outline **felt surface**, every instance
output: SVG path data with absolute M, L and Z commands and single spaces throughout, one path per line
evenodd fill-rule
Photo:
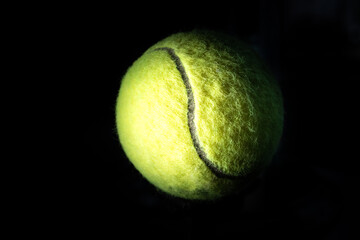
M 229 37 L 214 33 L 194 31 L 189 33 L 180 33 L 172 35 L 149 48 L 129 69 L 123 78 L 117 102 L 116 117 L 120 141 L 129 159 L 145 178 L 162 190 L 172 195 L 190 199 L 213 199 L 228 194 L 248 180 L 247 178 L 260 170 L 268 164 L 276 150 L 282 133 L 283 117 L 283 108 L 280 90 L 276 82 L 258 57 L 248 46 Z M 167 51 L 155 50 L 161 48 L 171 48 L 180 60 L 187 75 L 193 95 L 195 132 L 202 150 L 210 162 L 221 172 L 228 176 L 237 177 L 237 179 L 216 176 L 200 157 L 195 147 L 190 131 L 188 115 L 189 110 L 187 89 L 176 62 Z

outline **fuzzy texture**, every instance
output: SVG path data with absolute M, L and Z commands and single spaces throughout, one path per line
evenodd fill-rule
M 230 193 L 240 187 L 269 163 L 278 146 L 282 132 L 283 122 L 283 104 L 280 90 L 276 82 L 257 55 L 245 44 L 227 36 L 212 32 L 195 31 L 191 32 L 174 34 L 151 47 L 129 68 L 122 81 L 116 108 L 116 120 L 120 141 L 127 156 L 137 169 L 153 184 L 162 190 L 172 195 L 189 199 L 215 199 Z M 191 133 L 189 123 L 189 94 L 178 64 L 167 49 L 171 49 L 180 61 L 187 75 L 193 97 L 193 133 Z M 200 146 L 210 164 L 224 176 L 219 176 L 199 155 L 199 150 L 194 147 L 194 133 Z

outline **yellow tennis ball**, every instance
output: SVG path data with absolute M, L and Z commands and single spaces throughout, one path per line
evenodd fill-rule
M 215 199 L 231 193 L 242 186 L 270 163 L 279 143 L 283 126 L 283 106 L 281 93 L 278 84 L 255 53 L 243 43 L 231 37 L 209 31 L 194 31 L 185 33 L 178 33 L 170 36 L 150 47 L 140 58 L 136 60 L 123 77 L 116 106 L 116 121 L 120 142 L 128 158 L 146 179 L 163 191 L 175 196 L 188 199 Z

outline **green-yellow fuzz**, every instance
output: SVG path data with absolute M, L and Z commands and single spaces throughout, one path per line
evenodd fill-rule
M 278 146 L 283 129 L 283 106 L 281 93 L 277 83 L 256 54 L 245 44 L 228 36 L 212 32 L 200 31 L 174 34 L 150 47 L 129 69 L 122 80 L 116 107 L 116 120 L 120 141 L 127 156 L 144 177 L 163 191 L 175 196 L 190 199 L 215 199 L 233 192 L 268 165 Z M 189 97 L 179 64 L 167 49 L 171 49 L 180 61 L 191 86 L 194 106 L 192 119 L 199 146 L 214 169 L 202 159 L 194 145 L 194 138 L 191 134 L 189 123 Z M 222 174 L 216 174 L 215 169 Z

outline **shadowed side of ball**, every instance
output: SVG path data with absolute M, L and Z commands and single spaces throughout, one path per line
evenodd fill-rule
M 151 47 L 129 68 L 122 81 L 116 108 L 116 120 L 120 141 L 129 159 L 145 178 L 162 190 L 172 195 L 189 199 L 214 199 L 228 194 L 240 187 L 269 163 L 279 143 L 282 131 L 283 119 L 283 110 L 282 99 L 279 87 L 260 59 L 249 47 L 233 38 L 213 32 L 193 31 L 194 32 L 174 34 Z

